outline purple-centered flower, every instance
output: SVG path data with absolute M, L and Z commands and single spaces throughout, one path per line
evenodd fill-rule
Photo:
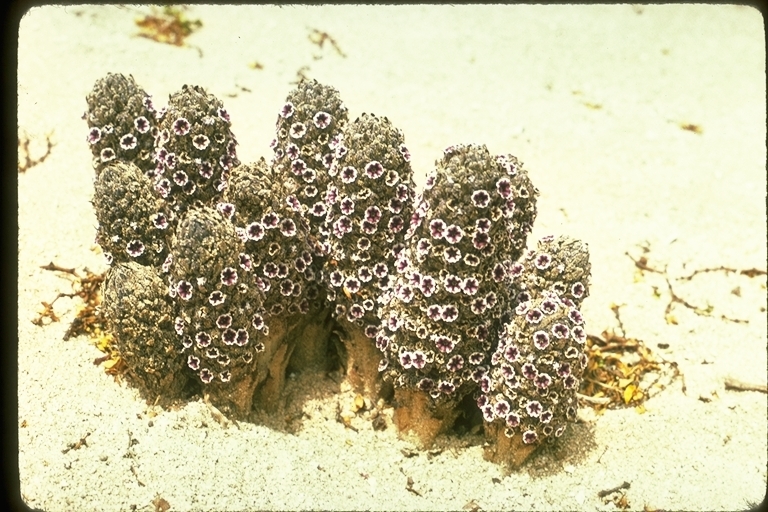
M 143 243 L 139 240 L 131 240 L 127 245 L 126 250 L 128 254 L 132 257 L 136 258 L 142 255 L 145 251 L 145 247 Z
M 464 233 L 461 227 L 457 225 L 451 225 L 446 228 L 444 237 L 449 243 L 454 244 L 458 243 L 463 237 Z
M 442 313 L 442 306 L 434 304 L 427 307 L 426 313 L 428 318 L 433 321 L 437 321 L 441 319 Z
M 533 343 L 535 347 L 541 350 L 546 349 L 549 345 L 549 336 L 545 331 L 539 330 L 534 333 L 533 338 Z
M 551 265 L 552 259 L 550 255 L 546 253 L 541 253 L 535 257 L 534 262 L 535 267 L 540 270 L 545 270 Z
M 434 382 L 432 379 L 428 378 L 422 378 L 417 384 L 418 389 L 419 389 L 426 392 L 432 390 L 434 387 Z
M 514 344 L 509 344 L 505 349 L 503 355 L 506 360 L 510 362 L 514 362 L 518 360 L 520 353 L 519 348 Z
M 538 437 L 537 433 L 533 430 L 528 430 L 523 433 L 523 434 L 522 438 L 524 443 L 527 444 L 531 444 L 535 443 L 538 439 Z
M 187 174 L 183 171 L 179 170 L 174 172 L 172 177 L 174 182 L 180 187 L 184 187 L 187 183 L 188 182 L 188 178 Z
M 212 167 L 209 162 L 202 162 L 198 168 L 198 172 L 200 176 L 204 179 L 208 179 L 212 177 L 214 172 Z
M 190 123 L 184 118 L 182 117 L 177 119 L 174 123 L 172 128 L 175 134 L 179 136 L 183 136 L 190 132 Z
M 282 108 L 279 114 L 281 117 L 286 118 L 290 118 L 293 114 L 295 110 L 293 103 L 289 101 Z
M 487 191 L 483 190 L 478 190 L 473 192 L 471 198 L 474 205 L 479 208 L 483 208 L 487 207 L 490 202 L 490 196 Z
M 178 282 L 176 287 L 176 291 L 179 297 L 187 302 L 191 299 L 193 292 L 192 284 L 190 282 L 183 280 Z
M 192 137 L 192 142 L 195 148 L 201 151 L 206 149 L 209 146 L 210 142 L 209 138 L 203 134 L 199 134 Z
M 235 205 L 231 203 L 224 202 L 220 202 L 216 204 L 216 209 L 226 218 L 231 220 L 235 212 Z
M 538 372 L 534 364 L 530 363 L 526 363 L 522 366 L 521 370 L 524 377 L 530 380 L 534 379 L 538 373 Z
M 339 205 L 341 213 L 345 215 L 351 215 L 354 211 L 355 207 L 355 203 L 353 199 L 347 196 L 346 196 L 340 201 Z
M 542 302 L 540 308 L 544 314 L 550 315 L 553 314 L 557 311 L 558 307 L 555 301 L 547 299 Z
M 543 410 L 542 404 L 534 399 L 527 404 L 525 408 L 527 413 L 531 417 L 538 417 Z
M 365 167 L 365 172 L 368 177 L 372 179 L 376 179 L 383 175 L 384 169 L 381 163 L 377 161 L 370 161 Z
M 567 374 L 563 379 L 563 383 L 564 387 L 568 389 L 572 389 L 575 388 L 578 381 L 574 376 L 573 374 Z
M 196 343 L 198 347 L 203 348 L 209 347 L 211 345 L 212 339 L 206 332 L 201 331 L 201 332 L 196 333 L 195 338 Z
M 449 246 L 444 249 L 443 254 L 443 259 L 448 263 L 455 263 L 461 260 L 461 251 L 457 247 L 453 246 Z
M 295 235 L 297 231 L 295 223 L 292 219 L 284 218 L 280 224 L 280 230 L 283 235 L 287 237 L 291 237 Z
M 234 329 L 228 328 L 221 335 L 223 343 L 229 346 L 234 345 L 237 339 L 237 333 Z
M 359 304 L 354 304 L 349 307 L 348 318 L 353 321 L 362 317 L 365 315 L 365 309 Z
M 342 169 L 340 177 L 342 182 L 346 184 L 352 183 L 356 180 L 357 176 L 357 170 L 351 166 L 347 166 Z
M 454 349 L 455 343 L 450 338 L 444 335 L 440 335 L 435 337 L 435 345 L 437 349 L 441 352 L 445 353 L 449 353 Z
M 505 420 L 507 425 L 511 428 L 515 428 L 519 426 L 521 421 L 521 419 L 519 415 L 514 412 L 509 412 L 506 416 Z
M 239 263 L 240 267 L 244 269 L 246 271 L 251 271 L 252 269 L 252 260 L 250 255 L 245 253 L 241 253 L 239 256 Z
M 548 388 L 552 381 L 551 377 L 545 373 L 539 373 L 534 379 L 534 384 L 540 389 L 544 389 Z
M 467 295 L 471 296 L 476 294 L 479 288 L 479 283 L 477 279 L 473 278 L 466 278 L 462 284 L 462 291 Z
M 410 154 L 407 148 L 404 144 L 401 144 L 398 149 L 406 162 L 410 161 Z
M 91 128 L 88 135 L 87 140 L 89 144 L 93 145 L 97 143 L 101 140 L 101 131 L 98 127 L 95 127 Z
M 351 276 L 346 279 L 344 283 L 344 287 L 352 294 L 356 293 L 360 290 L 361 286 L 360 282 L 356 277 Z
M 526 312 L 526 319 L 529 323 L 536 324 L 540 323 L 540 322 L 543 317 L 543 313 L 537 308 L 532 308 Z
M 512 193 L 512 189 L 510 180 L 506 178 L 500 178 L 496 184 L 496 188 L 500 196 L 505 199 L 509 198 Z
M 189 354 L 187 361 L 187 364 L 189 368 L 195 371 L 199 369 L 200 359 L 194 355 Z
M 237 283 L 238 278 L 237 273 L 235 269 L 231 267 L 225 267 L 221 272 L 220 277 L 221 283 L 227 286 L 231 286 Z
M 492 270 L 492 277 L 495 282 L 502 282 L 505 278 L 507 274 L 505 267 L 500 263 L 496 263 Z
M 315 114 L 313 118 L 313 122 L 317 128 L 322 130 L 326 128 L 330 125 L 331 121 L 331 115 L 322 111 L 320 111 Z
M 506 418 L 510 411 L 510 407 L 509 403 L 505 400 L 502 399 L 497 401 L 494 407 L 494 412 L 497 417 L 502 418 Z
M 476 249 L 481 250 L 485 248 L 489 244 L 490 240 L 488 233 L 480 232 L 476 232 L 472 239 L 473 245 Z
M 403 219 L 399 216 L 393 216 L 388 223 L 388 227 L 391 232 L 396 233 L 400 232 L 403 229 L 404 225 Z
M 429 224 L 431 236 L 436 239 L 443 238 L 445 234 L 446 226 L 445 222 L 440 219 L 433 219 Z
M 452 372 L 456 372 L 462 369 L 464 365 L 464 358 L 460 355 L 456 355 L 451 357 L 446 364 L 447 369 Z
M 211 292 L 208 299 L 210 304 L 215 307 L 216 306 L 223 304 L 227 296 L 220 291 L 216 290 L 216 291 Z
M 238 329 L 237 332 L 236 337 L 235 344 L 239 346 L 244 346 L 248 343 L 249 339 L 249 337 L 248 333 L 246 329 Z
M 450 293 L 460 293 L 461 289 L 462 280 L 458 276 L 452 275 L 447 275 L 443 281 L 443 285 L 446 290 Z
M 100 154 L 100 158 L 102 162 L 107 162 L 112 160 L 116 157 L 114 150 L 111 148 L 103 148 Z
M 216 324 L 219 329 L 225 329 L 231 326 L 232 322 L 232 316 L 229 314 L 223 314 L 219 315 L 216 321 Z
M 126 150 L 130 150 L 134 149 L 137 145 L 138 141 L 134 135 L 129 133 L 120 138 L 120 145 L 122 149 Z
M 553 326 L 552 331 L 555 336 L 560 339 L 566 339 L 569 335 L 569 329 L 565 324 L 557 323 Z
M 580 312 L 576 309 L 575 308 L 571 308 L 568 313 L 568 317 L 573 323 L 578 325 L 583 323 L 583 317 Z
M 306 163 L 300 158 L 291 162 L 291 170 L 296 176 L 301 175 L 307 167 Z
M 214 378 L 214 374 L 207 368 L 203 368 L 199 373 L 199 376 L 202 382 L 206 384 L 211 382 Z
M 422 277 L 419 286 L 419 288 L 425 297 L 429 297 L 435 292 L 436 288 L 436 284 L 435 280 L 430 276 L 426 275 Z
M 584 344 L 586 340 L 587 336 L 585 331 L 582 326 L 574 326 L 572 330 L 573 338 L 580 344 Z
M 324 201 L 317 201 L 312 207 L 309 211 L 312 216 L 319 217 L 324 217 L 327 213 L 327 207 Z M 299 209 L 300 211 L 300 204 Z
M 391 213 L 395 214 L 399 214 L 402 210 L 403 206 L 403 202 L 399 199 L 395 198 L 391 198 L 388 204 L 388 209 Z
M 306 134 L 307 130 L 305 123 L 297 122 L 292 124 L 290 128 L 289 133 L 292 138 L 299 139 L 303 137 Z
M 230 122 L 230 117 L 227 111 L 223 108 L 219 108 L 217 112 L 219 117 L 223 120 L 227 122 Z
M 438 390 L 442 393 L 448 395 L 448 394 L 452 394 L 455 390 L 455 385 L 452 383 L 448 381 L 441 381 L 438 386 Z
M 267 229 L 271 229 L 277 227 L 278 223 L 279 223 L 279 219 L 278 215 L 273 212 L 269 212 L 263 216 L 261 220 L 263 225 Z
M 281 295 L 285 296 L 289 296 L 292 294 L 294 285 L 292 281 L 288 279 L 284 280 L 280 283 L 280 291 Z

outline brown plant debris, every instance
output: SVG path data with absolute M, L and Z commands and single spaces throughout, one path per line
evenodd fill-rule
M 692 132 L 696 134 L 700 134 L 703 133 L 703 128 L 699 125 L 691 123 L 687 123 L 681 122 L 680 124 L 679 122 L 679 127 L 683 130 Z
M 170 505 L 167 500 L 158 495 L 151 502 L 154 507 L 154 512 L 166 512 L 170 509 Z
M 768 393 L 768 385 L 761 383 L 757 383 L 745 382 L 740 380 L 729 376 L 725 378 L 725 388 L 730 390 L 745 391 L 755 391 L 764 393 Z
M 714 306 L 708 303 L 704 307 L 691 303 L 676 293 L 672 286 L 666 267 L 662 270 L 649 265 L 649 260 L 645 255 L 635 259 L 630 253 L 624 253 L 634 262 L 635 266 L 641 272 L 648 272 L 660 274 L 665 280 L 669 294 L 669 301 L 665 309 L 665 321 L 669 324 L 677 325 L 678 321 L 673 311 L 675 303 L 681 305 L 700 316 L 714 317 Z M 767 275 L 767 271 L 755 268 L 739 269 L 721 266 L 708 268 L 698 269 L 686 276 L 674 277 L 675 281 L 691 281 L 695 276 L 707 273 L 723 272 L 727 275 L 733 274 L 744 275 L 751 278 Z M 748 323 L 748 320 L 728 317 L 722 314 L 718 317 L 725 321 L 736 323 Z M 648 247 L 643 247 L 644 254 L 650 251 Z M 654 293 L 659 296 L 658 288 L 654 286 Z
M 84 446 L 88 447 L 87 441 L 87 437 L 92 433 L 88 432 L 84 437 L 80 438 L 77 442 L 73 443 L 69 443 L 67 448 L 61 451 L 64 454 L 68 453 L 71 450 L 77 450 Z
M 103 363 L 106 373 L 116 376 L 120 375 L 125 369 L 125 364 L 118 353 L 111 334 L 106 331 L 106 321 L 101 310 L 101 286 L 106 273 L 96 274 L 85 268 L 83 277 L 75 268 L 66 268 L 52 263 L 40 267 L 45 270 L 59 272 L 71 277 L 73 292 L 69 293 L 60 292 L 50 303 L 41 300 L 43 310 L 36 319 L 31 321 L 36 325 L 41 326 L 61 320 L 53 311 L 53 305 L 60 297 L 79 297 L 83 302 L 78 308 L 78 312 L 62 338 L 66 341 L 76 336 L 86 335 L 94 341 L 97 348 L 106 354 L 94 360 L 95 366 Z
M 18 170 L 19 173 L 24 173 L 31 168 L 45 161 L 51 153 L 52 149 L 55 144 L 52 140 L 52 132 L 45 135 L 46 144 L 47 146 L 45 151 L 39 158 L 32 158 L 30 151 L 30 138 L 26 133 L 18 138 L 18 153 L 19 151 Z
M 621 510 L 627 510 L 630 506 L 625 493 L 620 491 L 630 488 L 630 483 L 625 481 L 620 485 L 610 489 L 603 490 L 598 492 L 598 497 L 603 498 L 605 503 L 612 502 Z
M 199 19 L 191 20 L 186 17 L 185 13 L 187 6 L 176 6 L 166 5 L 160 10 L 152 6 L 152 13 L 134 21 L 140 29 L 138 36 L 151 39 L 157 42 L 179 46 L 185 46 L 185 39 L 195 31 L 202 27 L 202 23 Z
M 310 42 L 318 46 L 321 50 L 327 41 L 333 48 L 341 57 L 346 58 L 346 56 L 337 43 L 334 38 L 330 36 L 327 32 L 316 29 L 310 29 L 310 33 L 308 35 Z
M 620 306 L 614 305 L 612 309 L 619 323 L 621 334 L 606 330 L 599 336 L 591 334 L 587 334 L 586 349 L 588 360 L 580 388 L 580 398 L 598 411 L 607 408 L 626 406 L 636 407 L 639 412 L 644 412 L 643 402 L 663 390 L 678 377 L 682 380 L 682 392 L 686 392 L 685 382 L 676 362 L 668 361 L 654 354 L 642 340 L 626 337 L 620 318 L 619 311 Z M 643 383 L 643 377 L 650 373 L 658 374 L 651 383 Z M 666 385 L 659 382 L 665 375 L 667 379 Z

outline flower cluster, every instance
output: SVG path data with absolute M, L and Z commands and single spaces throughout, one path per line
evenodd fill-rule
M 308 368 L 312 358 L 326 358 L 330 311 L 348 338 L 343 340 L 349 363 L 366 387 L 381 376 L 403 390 L 447 411 L 471 393 L 489 426 L 488 435 L 517 436 L 529 447 L 561 435 L 576 411 L 576 391 L 587 361 L 584 349 L 586 336 L 579 307 L 587 294 L 590 268 L 586 244 L 566 237 L 544 237 L 533 250 L 524 251 L 536 216 L 536 190 L 521 163 L 512 155 L 492 156 L 484 145 L 449 146 L 417 194 L 404 136 L 387 118 L 366 114 L 348 123 L 347 110 L 334 88 L 306 80 L 288 95 L 278 114 L 272 160 L 240 164 L 228 114 L 219 100 L 199 86 L 186 86 L 170 97 L 168 107 L 159 110 L 132 78 L 111 74 L 97 82 L 87 99 L 88 142 L 94 155 L 97 238 L 111 265 L 105 284 L 104 306 L 132 380 L 147 396 L 177 395 L 189 381 L 204 387 L 216 404 L 233 404 L 238 413 L 248 413 L 256 388 L 274 373 L 272 387 L 278 386 L 292 353 Z M 315 316 L 323 328 L 303 330 Z M 321 333 L 325 340 L 312 346 L 311 333 Z
M 186 364 L 204 384 L 234 382 L 250 376 L 255 365 L 256 355 L 265 349 L 260 339 L 264 334 L 265 323 L 258 313 L 262 299 L 261 291 L 253 284 L 252 272 L 239 265 L 245 248 L 236 234 L 234 225 L 217 210 L 205 207 L 190 210 L 181 218 L 173 240 L 173 262 L 168 279 L 168 292 L 178 305 L 178 315 L 174 321 L 174 329 L 180 339 L 180 350 L 186 357 Z
M 265 161 L 262 159 L 254 164 L 241 164 L 232 170 L 224 201 L 218 203 L 217 209 L 234 222 L 237 234 L 244 244 L 245 251 L 240 256 L 239 267 L 253 275 L 251 281 L 264 295 L 263 307 L 259 314 L 265 319 L 270 315 L 295 314 L 305 314 L 322 306 L 321 298 L 322 294 L 320 269 L 308 241 L 308 228 L 304 219 L 285 199 L 290 193 L 292 185 L 277 178 Z
M 180 396 L 188 380 L 188 372 L 184 371 L 185 361 L 179 350 L 177 337 L 173 331 L 172 321 L 175 309 L 162 280 L 152 268 L 133 261 L 113 265 L 107 272 L 103 289 L 105 317 L 108 321 L 110 331 L 113 335 L 119 352 L 123 357 L 132 360 L 125 377 L 139 389 L 143 396 L 153 402 L 158 398 L 172 399 Z
M 335 302 L 335 318 L 356 326 L 373 342 L 381 322 L 378 313 L 379 304 L 393 292 L 396 276 L 408 267 L 405 251 L 405 236 L 413 207 L 413 185 L 409 154 L 402 133 L 385 118 L 365 114 L 348 125 L 344 132 L 347 149 L 333 164 L 325 199 L 325 225 L 321 227 L 321 233 L 329 248 L 326 281 L 328 285 L 328 299 Z
M 152 189 L 151 181 L 132 162 L 114 161 L 105 165 L 94 182 L 95 191 L 93 201 L 98 223 L 96 240 L 104 252 L 109 263 L 133 261 L 154 267 L 160 265 L 167 256 L 170 225 L 163 201 L 156 197 Z
M 335 161 L 346 153 L 347 149 L 343 142 L 342 131 L 347 122 L 347 110 L 340 98 L 337 90 L 314 81 L 302 81 L 288 96 L 278 115 L 276 125 L 276 138 L 269 144 L 274 153 L 272 164 L 278 177 L 286 182 L 290 191 L 285 199 L 292 208 L 306 217 L 313 229 L 312 236 L 319 236 L 314 230 L 325 222 L 324 217 L 328 204 L 326 200 L 329 178 L 336 172 Z
M 491 358 L 488 373 L 479 380 L 481 394 L 477 402 L 487 423 L 498 422 L 504 425 L 504 432 L 509 438 L 519 433 L 524 444 L 536 444 L 544 440 L 561 436 L 566 427 L 566 422 L 575 419 L 577 404 L 576 393 L 588 361 L 584 348 L 587 337 L 579 305 L 588 292 L 589 265 L 587 248 L 582 242 L 565 237 L 556 238 L 549 236 L 539 241 L 537 249 L 529 251 L 524 258 L 513 266 L 513 289 L 519 290 L 515 300 L 514 317 L 504 325 L 497 348 Z
M 518 221 L 517 212 L 526 211 L 531 221 L 535 211 L 536 192 L 521 165 L 507 165 L 507 158 L 493 158 L 484 145 L 460 145 L 447 148 L 434 173 L 428 177 L 418 205 L 410 218 L 408 243 L 399 259 L 402 269 L 391 296 L 382 307 L 383 326 L 375 341 L 385 355 L 382 365 L 385 375 L 398 386 L 415 387 L 427 393 L 436 401 L 457 400 L 474 389 L 489 363 L 489 357 L 495 347 L 499 322 L 509 307 L 508 287 L 510 270 L 519 253 L 518 237 L 524 240 L 528 230 Z
M 237 142 L 230 128 L 230 116 L 220 101 L 200 87 L 185 85 L 181 90 L 170 97 L 169 104 L 156 133 L 156 141 L 154 183 L 155 188 L 177 214 L 184 212 L 195 200 L 207 205 L 221 196 L 227 185 L 227 177 L 231 168 L 239 164 L 236 153 Z
M 515 292 L 516 305 L 544 292 L 554 293 L 571 306 L 579 307 L 584 298 L 588 297 L 588 281 L 591 270 L 588 249 L 583 242 L 565 236 L 555 237 L 550 235 L 539 240 L 536 250 L 529 250 L 521 261 L 515 263 L 511 269 L 512 287 Z
M 143 172 L 149 172 L 156 166 L 153 161 L 155 141 L 154 134 L 157 130 L 158 119 L 162 116 L 162 111 L 156 110 L 149 95 L 138 85 L 132 77 L 111 73 L 96 82 L 92 91 L 87 97 L 88 110 L 83 117 L 87 122 L 89 128 L 86 139 L 93 155 L 93 165 L 98 174 L 103 166 L 115 160 L 133 161 Z

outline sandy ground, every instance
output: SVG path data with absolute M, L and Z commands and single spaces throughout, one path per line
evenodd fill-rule
M 29 506 L 46 510 L 153 510 L 160 497 L 174 510 L 343 509 L 432 510 L 563 510 L 616 510 L 597 493 L 629 481 L 626 499 L 632 509 L 736 510 L 764 500 L 766 488 L 768 422 L 765 393 L 725 390 L 724 378 L 766 383 L 766 279 L 711 271 L 688 281 L 673 279 L 703 268 L 766 269 L 765 57 L 762 18 L 756 10 L 737 6 L 625 6 L 193 7 L 188 14 L 204 23 L 184 49 L 136 37 L 135 18 L 148 10 L 134 7 L 52 6 L 33 9 L 22 19 L 19 36 L 18 129 L 29 136 L 34 157 L 44 150 L 46 133 L 56 142 L 48 159 L 18 177 L 19 268 L 18 311 L 19 466 L 22 498 Z M 42 328 L 32 324 L 42 302 L 70 289 L 66 280 L 39 267 L 49 262 L 101 272 L 107 267 L 93 246 L 96 221 L 90 203 L 93 174 L 82 115 L 92 83 L 110 71 L 130 74 L 160 102 L 186 83 L 202 85 L 223 100 L 232 117 L 242 162 L 267 155 L 276 113 L 302 66 L 306 75 L 338 88 L 353 117 L 367 111 L 385 116 L 404 131 L 416 171 L 424 175 L 446 146 L 456 143 L 485 143 L 493 154 L 512 152 L 524 162 L 541 193 L 532 241 L 546 234 L 567 234 L 589 243 L 593 271 L 590 297 L 583 306 L 589 333 L 618 326 L 610 305 L 619 303 L 624 330 L 680 366 L 687 388 L 678 380 L 646 403 L 647 413 L 615 409 L 573 425 L 559 444 L 511 475 L 483 460 L 481 442 L 471 438 L 443 438 L 444 451 L 412 455 L 392 426 L 376 432 L 362 415 L 354 420 L 356 432 L 335 421 L 337 404 L 349 405 L 353 394 L 326 378 L 307 376 L 290 381 L 294 418 L 288 430 L 253 423 L 221 424 L 200 401 L 169 411 L 154 410 L 92 363 L 101 353 L 85 338 L 61 341 L 78 304 L 65 298 L 54 304 L 61 321 Z M 672 305 L 677 325 L 664 321 L 670 294 L 662 274 L 638 275 L 627 252 L 667 271 L 676 294 L 693 305 L 713 307 L 711 316 L 702 316 L 678 302 Z M 327 31 L 345 55 L 309 42 L 310 30 Z M 62 452 L 87 434 L 87 446 Z

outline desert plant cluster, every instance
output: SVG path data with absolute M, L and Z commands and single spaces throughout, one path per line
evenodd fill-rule
M 314 81 L 301 81 L 278 108 L 271 160 L 240 163 L 230 117 L 222 102 L 199 86 L 184 86 L 161 107 L 129 76 L 110 74 L 97 81 L 87 99 L 87 138 L 95 172 L 93 204 L 98 222 L 96 239 L 110 263 L 103 287 L 103 306 L 108 326 L 126 368 L 126 378 L 148 400 L 166 402 L 201 393 L 227 415 L 245 420 L 254 407 L 273 411 L 279 402 L 287 370 L 326 368 L 332 351 L 342 362 L 349 382 L 366 397 L 392 399 L 396 428 L 427 446 L 456 420 L 459 404 L 470 396 L 482 414 L 488 445 L 486 458 L 516 467 L 542 442 L 560 437 L 576 413 L 576 395 L 586 363 L 584 320 L 578 308 L 588 293 L 590 266 L 586 244 L 567 237 L 546 236 L 527 249 L 539 195 L 522 163 L 513 154 L 492 155 L 484 145 L 460 144 L 447 147 L 421 187 L 416 187 L 404 134 L 386 118 L 366 113 L 351 121 L 337 89 Z M 328 340 L 338 334 L 341 350 Z

